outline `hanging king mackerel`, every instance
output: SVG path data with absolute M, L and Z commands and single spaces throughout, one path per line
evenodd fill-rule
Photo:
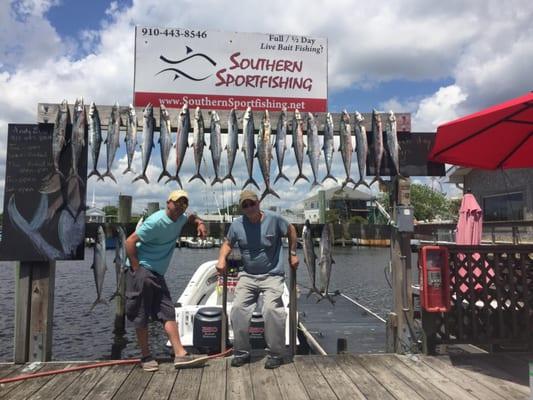
M 171 135 L 171 127 L 170 116 L 167 110 L 163 104 L 160 104 L 160 132 L 159 141 L 161 158 L 162 166 L 163 170 L 158 179 L 158 183 L 164 176 L 171 178 L 170 174 L 167 170 L 167 163 L 170 152 L 173 145 Z
M 351 130 L 351 126 L 350 117 L 347 111 L 345 109 L 342 113 L 339 127 L 340 131 L 340 145 L 339 150 L 341 153 L 341 155 L 346 174 L 346 178 L 342 185 L 342 189 L 350 182 L 356 184 L 350 176 L 351 168 L 351 164 L 353 149 Z
M 370 185 L 377 181 L 383 181 L 380 175 L 380 171 L 381 165 L 384 149 L 383 142 L 382 127 L 382 123 L 380 114 L 374 109 L 372 113 L 372 127 L 373 141 L 374 157 L 375 175 L 374 179 L 370 183 Z
M 272 154 L 271 131 L 271 124 L 268 111 L 266 109 L 261 121 L 258 138 L 257 155 L 260 167 L 265 184 L 265 189 L 260 200 L 261 202 L 269 193 L 279 198 L 279 195 L 270 187 L 270 171 L 271 161 L 273 157 Z
M 213 185 L 217 182 L 222 183 L 223 181 L 220 177 L 220 163 L 222 150 L 221 137 L 221 132 L 220 117 L 216 111 L 212 111 L 211 115 L 210 128 L 210 147 L 215 177 L 210 185 Z
M 103 176 L 104 177 L 110 177 L 113 181 L 117 182 L 114 176 L 111 172 L 112 166 L 116 152 L 119 146 L 120 126 L 121 121 L 118 102 L 112 107 L 108 125 L 108 130 L 106 139 L 105 144 L 106 142 L 107 158 L 107 169 Z
M 303 121 L 301 115 L 296 108 L 292 122 L 292 145 L 294 149 L 297 164 L 299 173 L 295 180 L 294 179 L 293 185 L 300 179 L 306 179 L 309 183 L 309 179 L 302 173 L 302 167 L 304 155 L 304 148 L 305 146 L 303 138 Z
M 333 158 L 334 148 L 334 126 L 333 119 L 331 113 L 327 113 L 326 118 L 324 134 L 324 139 L 323 148 L 324 154 L 327 173 L 325 177 L 323 178 L 322 183 L 328 178 L 332 179 L 337 183 L 337 179 L 331 174 L 331 167 Z
M 186 151 L 189 146 L 188 140 L 191 123 L 189 111 L 187 102 L 185 103 L 182 108 L 178 116 L 178 120 L 176 142 L 176 172 L 174 177 L 168 179 L 166 183 L 172 180 L 176 180 L 182 189 L 183 187 L 181 181 L 179 177 L 179 173 L 185 157 Z
M 260 189 L 257 183 L 253 178 L 253 163 L 255 150 L 254 131 L 254 127 L 253 114 L 250 106 L 245 111 L 243 118 L 243 134 L 244 138 L 243 143 L 242 150 L 244 153 L 247 168 L 248 172 L 248 177 L 247 181 L 243 184 L 243 189 L 249 184 L 253 184 L 259 189 Z
M 366 129 L 363 124 L 364 118 L 360 113 L 356 111 L 355 116 L 355 128 L 356 148 L 358 165 L 359 173 L 360 177 L 354 188 L 354 189 L 360 185 L 364 185 L 370 188 L 369 184 L 365 181 L 366 171 L 366 165 L 368 153 L 368 144 L 367 140 Z
M 307 296 L 308 298 L 313 292 L 321 296 L 320 291 L 316 287 L 316 265 L 317 257 L 314 250 L 314 246 L 312 237 L 311 226 L 308 219 L 305 224 L 302 230 L 302 239 L 303 247 L 304 261 L 307 267 L 309 274 L 311 282 L 311 287 Z
M 93 163 L 93 169 L 88 176 L 88 178 L 94 175 L 98 176 L 98 180 L 104 180 L 97 168 L 101 145 L 102 142 L 101 123 L 98 111 L 94 102 L 92 102 L 90 106 L 88 116 L 89 138 L 89 144 L 91 148 L 91 152 Z
M 225 149 L 227 151 L 228 173 L 222 180 L 230 179 L 236 186 L 235 178 L 232 176 L 232 172 L 238 147 L 238 122 L 235 109 L 233 108 L 230 112 L 228 118 L 228 126 L 227 143 Z
M 85 183 L 79 174 L 79 165 L 85 143 L 86 116 L 83 98 L 79 100 L 77 98 L 74 105 L 74 110 L 72 132 L 70 144 L 71 144 L 71 167 L 68 180 L 70 186 L 75 179 L 82 187 Z
M 399 164 L 399 153 L 400 147 L 398 142 L 397 131 L 397 125 L 396 118 L 392 110 L 390 112 L 386 122 L 386 138 L 387 150 L 394 167 L 394 172 L 391 168 L 391 175 L 400 175 Z
M 197 178 L 202 180 L 205 184 L 206 182 L 200 172 L 201 164 L 203 156 L 203 152 L 205 144 L 204 129 L 204 122 L 203 117 L 201 111 L 198 106 L 195 111 L 195 115 L 193 121 L 193 142 L 191 146 L 193 147 L 194 158 L 196 169 L 196 174 L 192 176 L 189 180 L 189 182 Z
M 126 135 L 124 140 L 126 144 L 127 163 L 127 167 L 122 174 L 129 172 L 135 173 L 132 168 L 132 163 L 134 156 L 137 144 L 137 118 L 135 109 L 131 103 L 128 109 L 127 120 L 127 128 Z
M 126 250 L 125 245 L 126 239 L 126 235 L 122 227 L 118 226 L 116 230 L 117 234 L 116 239 L 115 254 L 114 265 L 115 263 L 116 281 L 116 290 L 109 300 L 110 301 L 114 298 L 121 295 L 122 284 L 125 283 L 123 277 L 128 268 L 126 265 Z
M 104 281 L 105 273 L 107 269 L 106 264 L 106 239 L 104 231 L 101 225 L 97 230 L 97 236 L 95 242 L 93 257 L 93 264 L 91 267 L 93 270 L 97 293 L 97 298 L 90 308 L 91 311 L 98 304 L 109 304 L 106 300 L 102 298 L 103 287 Z
M 44 178 L 43 182 L 39 190 L 42 193 L 54 193 L 61 189 L 61 179 L 64 178 L 63 173 L 60 171 L 59 166 L 60 158 L 66 143 L 66 132 L 67 126 L 70 122 L 70 115 L 67 101 L 64 99 L 58 107 L 58 109 L 54 126 L 52 144 L 52 159 L 54 167 L 52 172 Z
M 282 172 L 283 168 L 284 157 L 286 149 L 286 138 L 288 125 L 287 116 L 287 111 L 285 107 L 283 107 L 278 120 L 276 133 L 275 146 L 276 155 L 278 167 L 279 172 L 277 176 L 274 181 L 275 184 L 280 178 L 284 178 L 288 181 L 290 181 L 288 177 Z
M 154 131 L 155 127 L 155 119 L 153 115 L 153 106 L 149 102 L 143 113 L 143 136 L 141 148 L 142 152 L 142 173 L 133 180 L 132 182 L 142 179 L 148 184 L 149 180 L 146 174 L 150 159 L 152 150 L 155 146 L 153 140 Z
M 319 262 L 320 292 L 322 297 L 318 301 L 327 298 L 332 304 L 336 303 L 328 293 L 333 261 L 332 257 L 333 231 L 331 224 L 326 223 L 323 228 L 320 241 L 319 252 Z
M 317 123 L 312 113 L 308 113 L 307 128 L 307 153 L 309 157 L 311 167 L 313 174 L 314 180 L 312 184 L 311 188 L 315 186 L 320 185 L 317 180 L 317 176 L 319 167 L 319 160 L 321 151 L 320 144 L 318 136 L 318 128 Z

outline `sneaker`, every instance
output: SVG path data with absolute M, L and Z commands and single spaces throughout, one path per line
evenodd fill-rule
M 231 361 L 231 366 L 234 367 L 240 367 L 247 363 L 250 363 L 250 355 L 248 354 L 249 355 L 239 356 L 234 356 Z
M 148 356 L 141 359 L 141 366 L 143 370 L 149 372 L 153 372 L 158 370 L 158 362 L 150 356 Z
M 176 356 L 174 359 L 174 366 L 176 369 L 189 368 L 195 368 L 203 366 L 209 359 L 209 357 L 204 355 L 188 355 L 182 356 Z
M 274 369 L 280 367 L 283 363 L 283 359 L 279 357 L 268 357 L 265 363 L 264 369 Z

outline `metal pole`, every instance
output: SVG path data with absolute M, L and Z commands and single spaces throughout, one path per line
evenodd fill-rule
M 221 337 L 221 352 L 225 352 L 226 348 L 227 340 L 227 268 L 223 271 L 222 278 L 222 321 L 221 330 L 222 328 Z
M 296 269 L 290 267 L 290 275 L 289 290 L 290 294 L 289 307 L 289 345 L 292 358 L 296 353 L 296 348 L 297 326 L 297 310 L 296 287 Z

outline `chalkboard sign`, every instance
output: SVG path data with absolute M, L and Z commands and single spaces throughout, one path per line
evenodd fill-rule
M 0 243 L 0 260 L 37 261 L 83 259 L 84 253 L 87 165 L 87 145 L 82 148 L 75 174 L 72 165 L 72 152 L 70 138 L 73 125 L 67 124 L 64 142 L 60 152 L 56 151 L 58 171 L 54 167 L 54 154 L 53 150 L 54 124 L 8 124 L 8 134 L 2 239 Z M 87 139 L 87 130 L 85 126 L 85 144 Z
M 405 177 L 416 176 L 445 176 L 445 165 L 428 161 L 428 155 L 434 141 L 435 133 L 424 133 L 418 132 L 416 133 L 398 133 L 398 140 L 400 149 L 399 154 L 400 173 Z M 375 176 L 374 153 L 373 147 L 374 139 L 372 131 L 367 133 L 368 143 L 367 176 Z M 384 146 L 384 152 L 381 164 L 380 173 L 381 177 L 387 177 L 391 175 L 391 170 L 394 171 L 394 167 L 391 167 L 392 162 L 386 148 L 386 141 L 385 134 L 383 134 Z

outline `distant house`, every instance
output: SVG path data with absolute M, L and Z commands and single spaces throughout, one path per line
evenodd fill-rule
M 326 210 L 331 210 L 336 209 L 339 213 L 339 217 L 345 221 L 355 216 L 359 216 L 366 220 L 372 208 L 372 203 L 375 199 L 374 195 L 356 189 L 336 187 L 325 190 L 326 206 Z M 310 222 L 315 223 L 319 221 L 319 193 L 306 199 L 302 202 L 300 206 L 304 211 L 304 218 L 309 220 Z
M 86 222 L 89 223 L 104 223 L 106 222 L 106 218 L 105 213 L 104 211 L 98 208 L 94 207 L 91 207 L 86 210 Z
M 491 171 L 459 167 L 454 167 L 449 176 L 449 182 L 459 185 L 464 191 L 469 190 L 473 193 L 482 209 L 485 221 L 504 221 L 533 220 L 533 169 L 524 169 L 502 170 Z

